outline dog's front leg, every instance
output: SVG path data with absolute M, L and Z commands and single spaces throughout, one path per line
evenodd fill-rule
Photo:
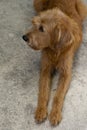
M 62 118 L 61 113 L 63 105 L 64 100 L 66 93 L 68 90 L 71 79 L 71 63 L 67 62 L 65 65 L 65 68 L 63 65 L 63 67 L 60 71 L 60 75 L 59 80 L 58 87 L 56 91 L 55 97 L 54 97 L 52 109 L 50 114 L 49 119 L 52 125 L 57 125 L 59 122 L 60 124 L 60 122 Z
M 36 108 L 35 118 L 38 123 L 39 123 L 45 120 L 47 116 L 47 106 L 49 98 L 50 90 L 51 76 L 51 67 L 49 63 L 46 59 L 42 58 L 42 66 L 40 75 L 39 88 L 38 103 L 37 110 Z

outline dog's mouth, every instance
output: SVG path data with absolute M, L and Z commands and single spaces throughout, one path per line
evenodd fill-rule
M 35 50 L 41 50 L 39 48 L 34 45 L 30 43 L 27 43 L 28 46 Z
M 40 50 L 38 47 L 38 45 L 36 41 L 33 43 L 32 39 L 30 39 L 25 35 L 23 35 L 22 38 L 27 44 L 28 46 L 35 50 Z

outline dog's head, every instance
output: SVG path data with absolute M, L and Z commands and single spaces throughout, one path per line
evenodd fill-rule
M 33 27 L 29 30 L 27 34 L 23 35 L 23 39 L 27 42 L 30 47 L 34 49 L 39 50 L 46 48 L 48 48 L 48 47 L 52 49 L 61 48 L 62 48 L 72 43 L 74 38 L 73 34 L 72 33 L 71 24 L 72 26 L 72 20 L 61 11 L 58 9 L 55 9 L 51 10 L 45 11 L 41 13 L 37 16 L 34 17 L 32 21 L 33 25 Z

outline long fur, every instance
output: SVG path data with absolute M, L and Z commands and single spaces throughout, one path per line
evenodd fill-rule
M 38 103 L 37 108 L 35 113 L 35 117 L 36 121 L 40 123 L 41 122 L 45 120 L 47 116 L 47 107 L 49 99 L 50 93 L 50 89 L 52 76 L 51 75 L 54 70 L 54 69 L 59 70 L 59 81 L 57 86 L 58 86 L 55 94 L 52 106 L 52 109 L 49 115 L 49 119 L 52 125 L 56 125 L 61 121 L 62 117 L 61 111 L 62 111 L 64 99 L 69 88 L 72 75 L 72 66 L 75 53 L 77 49 L 78 49 L 82 42 L 82 23 L 85 18 L 87 14 L 87 9 L 83 2 L 79 0 L 34 0 L 34 4 L 35 10 L 36 10 L 38 15 L 34 17 L 32 21 L 33 25 L 32 29 L 28 31 L 28 33 L 23 37 L 26 42 L 27 40 L 28 45 L 32 48 L 36 50 L 42 50 L 41 67 L 39 86 Z

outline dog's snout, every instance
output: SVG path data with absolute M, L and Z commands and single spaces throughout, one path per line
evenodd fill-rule
M 28 42 L 29 40 L 28 36 L 27 35 L 23 35 L 22 37 L 24 41 Z

